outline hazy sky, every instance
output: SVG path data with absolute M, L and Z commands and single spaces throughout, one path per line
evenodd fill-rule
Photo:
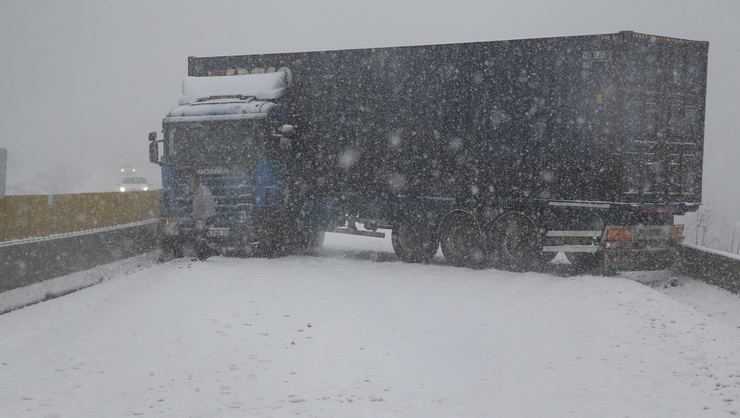
M 740 70 L 740 1 L 613 0 L 533 1 L 409 1 L 222 1 L 80 1 L 2 0 L 0 14 L 0 147 L 9 148 L 8 192 L 65 192 L 113 190 L 121 165 L 133 165 L 152 179 L 158 177 L 158 167 L 148 163 L 146 133 L 161 128 L 161 117 L 176 104 L 188 55 L 220 55 L 442 43 L 614 32 L 625 30 L 710 41 L 710 56 L 704 176 L 705 200 L 740 219 L 736 208 L 740 207 L 740 114 Z

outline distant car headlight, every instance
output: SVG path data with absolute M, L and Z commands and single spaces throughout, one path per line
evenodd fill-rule
M 143 191 L 147 191 L 149 190 L 149 186 L 144 186 L 143 189 Z
M 120 192 L 124 192 L 126 191 L 125 187 L 121 186 L 120 185 L 119 190 Z

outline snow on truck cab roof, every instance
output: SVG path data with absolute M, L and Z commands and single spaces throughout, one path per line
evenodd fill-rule
M 279 113 L 280 106 L 268 100 L 276 100 L 285 95 L 292 80 L 290 70 L 284 68 L 274 72 L 212 77 L 184 77 L 182 87 L 182 94 L 179 101 L 179 106 L 175 107 L 165 118 L 165 122 L 236 119 L 257 119 L 273 117 Z
M 265 101 L 254 100 L 250 97 L 248 98 L 214 99 L 178 106 L 171 111 L 164 120 L 166 122 L 197 121 L 239 119 L 264 119 L 272 117 L 279 114 L 280 106 L 274 103 Z
M 197 77 L 187 76 L 183 78 L 182 94 L 178 104 L 182 105 L 212 98 L 225 97 L 252 97 L 258 100 L 271 100 L 278 99 L 285 95 L 292 79 L 290 72 L 286 67 L 277 71 L 269 73 L 253 74 L 212 77 Z

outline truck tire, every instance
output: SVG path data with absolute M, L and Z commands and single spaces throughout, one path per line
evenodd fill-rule
M 284 231 L 273 228 L 272 227 L 269 231 L 262 233 L 258 243 L 255 247 L 253 255 L 257 257 L 274 258 L 281 257 L 289 253 L 290 248 L 290 244 L 285 237 Z
M 325 232 L 314 229 L 304 230 L 299 232 L 299 241 L 297 251 L 299 254 L 306 255 L 313 255 L 317 254 L 323 244 L 325 236 Z
M 535 269 L 552 260 L 556 254 L 543 253 L 541 242 L 536 225 L 525 215 L 518 213 L 509 213 L 496 220 L 494 235 L 495 241 L 495 261 L 497 266 L 507 270 L 516 271 L 527 271 Z
M 182 258 L 184 257 L 184 253 L 183 246 L 179 243 L 172 243 L 171 246 L 174 259 L 175 258 Z
M 286 245 L 284 241 L 275 239 L 266 239 L 261 241 L 260 241 L 256 248 L 255 255 L 258 257 L 273 258 L 277 258 L 285 256 L 289 253 L 289 249 Z
M 490 252 L 485 244 L 485 237 L 472 214 L 462 211 L 454 211 L 445 216 L 440 227 L 439 233 L 439 237 L 443 254 L 446 259 L 455 266 L 476 267 L 482 267 L 488 264 Z
M 395 253 L 403 262 L 420 263 L 427 263 L 431 261 L 436 253 L 439 246 L 438 238 L 434 229 L 422 223 L 414 222 L 404 222 L 392 228 L 392 245 Z
M 184 257 L 184 253 L 182 244 L 180 241 L 172 239 L 163 239 L 159 245 L 162 253 L 163 258 L 167 258 L 171 254 L 175 258 L 180 258 Z

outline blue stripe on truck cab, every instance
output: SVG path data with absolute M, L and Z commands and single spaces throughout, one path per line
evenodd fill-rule
M 256 182 L 255 186 L 256 192 L 256 207 L 260 208 L 273 206 L 282 202 L 284 193 L 283 186 L 283 181 L 284 163 L 277 161 L 271 160 L 258 163 L 256 169 Z

